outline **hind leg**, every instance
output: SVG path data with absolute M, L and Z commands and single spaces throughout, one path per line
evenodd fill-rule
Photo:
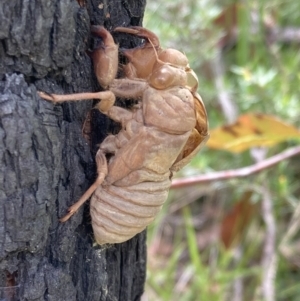
M 78 210 L 90 197 L 94 192 L 102 183 L 106 176 L 108 172 L 107 162 L 106 159 L 105 154 L 102 150 L 98 150 L 96 157 L 97 171 L 98 175 L 96 180 L 82 196 L 77 202 L 70 207 L 68 209 L 68 214 L 64 216 L 64 217 L 60 219 L 60 222 L 66 222 L 71 216 L 75 214 Z

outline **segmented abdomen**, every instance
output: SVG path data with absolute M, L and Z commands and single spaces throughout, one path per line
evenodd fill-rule
M 120 243 L 126 241 L 142 231 L 152 222 L 157 214 L 160 210 L 168 195 L 168 191 L 171 183 L 168 177 L 164 181 L 158 182 L 144 182 L 126 187 L 120 187 L 112 185 L 102 186 L 97 189 L 92 197 L 90 205 L 90 209 L 92 220 L 92 224 L 95 237 L 98 244 L 113 243 Z

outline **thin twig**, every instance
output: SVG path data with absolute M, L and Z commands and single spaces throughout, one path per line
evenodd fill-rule
M 273 28 L 269 28 L 267 38 L 270 42 L 279 42 L 289 44 L 293 43 L 298 44 L 300 43 L 300 29 L 296 27 L 280 27 L 274 26 Z
M 299 242 L 296 238 L 299 232 L 300 226 L 300 203 L 298 203 L 294 208 L 293 215 L 290 223 L 286 232 L 279 245 L 279 249 L 282 255 L 286 258 L 290 265 L 295 266 L 300 266 L 300 253 Z
M 275 247 L 276 237 L 276 224 L 273 209 L 273 204 L 270 191 L 266 182 L 263 186 L 262 197 L 262 216 L 265 223 L 266 228 L 265 239 L 263 249 L 263 254 L 261 262 L 262 268 L 262 293 L 264 300 L 269 301 L 275 301 L 275 285 L 274 283 L 276 275 L 277 263 L 277 256 Z
M 262 208 L 261 212 L 265 225 L 265 236 L 263 244 L 263 252 L 261 260 L 262 271 L 261 290 L 262 296 L 265 301 L 275 301 L 275 286 L 274 281 L 276 276 L 277 262 L 277 255 L 275 246 L 276 240 L 276 223 L 274 215 L 273 204 L 268 182 L 264 181 L 262 184 L 261 191 L 262 200 L 261 204 Z M 265 161 L 266 150 L 262 149 L 254 148 L 251 151 L 251 155 L 257 164 Z
M 214 77 L 213 77 L 216 90 L 217 92 L 218 90 L 217 98 L 223 113 L 227 121 L 227 123 L 231 123 L 235 122 L 238 115 L 238 110 L 236 105 L 225 86 L 225 81 L 224 77 L 226 72 L 224 66 L 222 53 L 221 49 L 218 49 L 215 58 L 210 62 L 210 66 L 213 73 Z
M 171 188 L 179 188 L 193 185 L 202 183 L 206 183 L 215 181 L 228 180 L 233 178 L 237 178 L 246 177 L 262 171 L 271 167 L 272 167 L 280 162 L 285 160 L 291 157 L 296 156 L 300 154 L 300 146 L 296 146 L 288 149 L 276 155 L 262 161 L 253 165 L 237 169 L 228 170 L 201 175 L 185 178 L 174 179 L 172 183 Z
M 238 277 L 234 280 L 233 285 L 233 292 L 232 301 L 241 301 L 243 300 L 244 290 L 244 286 L 243 277 Z M 234 248 L 234 263 L 237 265 L 242 260 L 243 256 L 243 249 L 240 243 L 239 245 Z

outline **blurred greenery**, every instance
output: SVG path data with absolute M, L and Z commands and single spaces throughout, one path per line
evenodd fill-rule
M 297 301 L 300 295 L 300 242 L 299 238 L 300 202 L 299 197 L 300 157 L 295 157 L 259 174 L 242 180 L 234 179 L 224 182 L 216 182 L 171 192 L 165 207 L 148 232 L 149 247 L 148 278 L 143 301 L 177 300 L 206 301 L 220 300 L 239 301 L 282 300 Z M 189 59 L 190 65 L 199 77 L 199 92 L 205 103 L 209 118 L 210 128 L 228 124 L 228 120 L 237 119 L 239 115 L 249 113 L 270 114 L 300 129 L 300 55 L 299 44 L 300 20 L 299 16 L 300 2 L 288 0 L 219 1 L 213 0 L 175 0 L 155 1 L 148 1 L 143 25 L 157 34 L 163 48 L 175 48 L 185 53 Z M 220 235 L 223 219 L 242 199 L 243 194 L 248 190 L 252 190 L 251 202 L 259 206 L 264 205 L 265 189 L 270 194 L 272 207 L 270 211 L 276 225 L 276 237 L 273 255 L 274 297 L 270 288 L 269 296 L 263 289 L 266 280 L 262 263 L 265 258 L 264 249 L 269 237 L 269 228 L 262 214 L 262 206 L 252 217 L 241 234 L 241 239 L 231 246 L 226 248 Z M 238 154 L 204 148 L 180 174 L 181 177 L 220 170 L 235 169 L 255 163 L 251 150 Z M 236 111 L 238 116 L 229 116 L 222 107 L 220 94 L 225 91 Z M 297 144 L 297 141 L 288 140 L 267 150 L 266 158 Z M 296 33 L 290 41 L 282 40 L 282 30 L 289 30 Z M 221 61 L 223 67 L 216 71 L 213 67 Z M 216 78 L 221 79 L 221 87 L 216 85 Z M 227 17 L 222 22 L 218 18 L 223 14 Z M 232 228 L 236 225 L 232 219 Z

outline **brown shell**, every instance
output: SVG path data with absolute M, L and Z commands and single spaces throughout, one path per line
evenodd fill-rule
M 194 97 L 194 101 L 196 118 L 196 123 L 195 127 L 182 151 L 171 168 L 171 170 L 176 172 L 188 164 L 191 160 L 205 144 L 209 138 L 208 127 L 208 122 L 207 113 L 202 99 L 198 93 L 192 93 Z
M 90 99 L 97 98 L 101 100 L 95 107 L 113 120 L 120 123 L 122 128 L 118 134 L 109 136 L 100 144 L 96 157 L 98 176 L 94 183 L 77 202 L 69 208 L 69 213 L 60 220 L 64 222 L 69 219 L 92 194 L 90 209 L 95 239 L 99 244 L 124 242 L 145 229 L 153 220 L 166 200 L 171 183 L 170 179 L 175 171 L 177 171 L 190 162 L 209 137 L 207 115 L 202 99 L 196 92 L 198 83 L 197 77 L 190 67 L 184 54 L 174 50 L 163 51 L 159 46 L 158 38 L 148 30 L 138 27 L 117 30 L 142 37 L 149 40 L 145 45 L 126 52 L 129 62 L 124 68 L 127 77 L 120 79 L 114 79 L 118 65 L 117 58 L 117 48 L 110 33 L 102 27 L 97 26 L 92 28 L 93 33 L 103 38 L 104 47 L 96 50 L 93 55 L 95 72 L 101 86 L 109 86 L 109 90 L 93 93 L 84 93 L 65 95 L 49 95 L 42 92 L 38 92 L 42 98 L 55 102 L 61 102 L 69 100 Z M 131 109 L 122 108 L 114 105 L 116 97 L 126 99 L 135 99 L 138 104 Z M 84 129 L 85 134 L 90 135 L 89 118 Z M 151 57 L 144 65 L 143 58 L 151 52 Z

